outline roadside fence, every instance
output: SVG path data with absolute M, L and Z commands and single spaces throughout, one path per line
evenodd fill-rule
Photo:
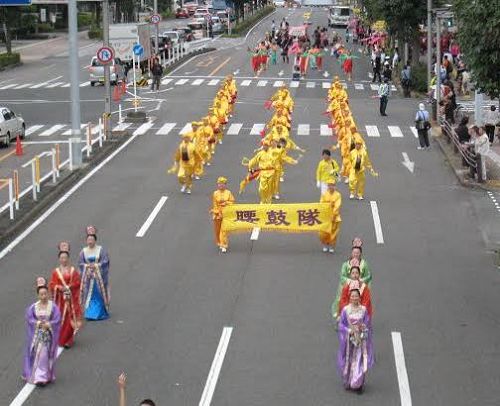
M 453 145 L 454 152 L 460 154 L 462 158 L 462 165 L 470 168 L 470 171 L 472 178 L 476 172 L 477 168 L 477 158 L 472 144 L 466 144 L 460 143 L 459 138 L 455 130 L 449 122 L 442 116 L 440 116 L 439 120 L 443 136 L 444 135 L 448 143 Z

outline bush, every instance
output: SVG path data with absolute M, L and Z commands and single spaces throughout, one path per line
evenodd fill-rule
M 38 25 L 38 32 L 43 33 L 49 33 L 54 31 L 54 27 L 51 24 L 47 23 L 41 23 L 39 24 Z
M 253 26 L 259 21 L 271 13 L 275 10 L 274 6 L 267 6 L 262 9 L 257 11 L 254 15 L 235 25 L 231 30 L 231 37 L 234 37 L 236 35 L 240 35 L 245 33 Z
M 1 53 L 0 56 L 0 68 L 3 68 L 10 65 L 14 65 L 20 63 L 20 54 L 18 53 L 13 53 L 9 54 L 5 53 Z
M 425 64 L 418 63 L 420 64 L 411 67 L 411 74 L 412 90 L 421 93 L 426 93 L 428 89 L 427 88 L 427 68 Z
M 88 27 L 92 25 L 93 25 L 94 21 L 93 15 L 90 13 L 79 13 L 77 18 L 78 20 L 78 27 Z
M 88 35 L 89 39 L 102 39 L 102 30 L 100 27 L 96 26 L 91 26 L 88 32 Z
M 165 10 L 167 11 L 162 11 L 161 13 L 162 19 L 174 18 L 172 17 L 174 17 L 174 13 L 170 10 Z

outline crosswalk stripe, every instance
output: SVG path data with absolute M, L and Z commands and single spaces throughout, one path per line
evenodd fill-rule
M 176 123 L 165 123 L 156 133 L 156 135 L 168 135 L 173 128 L 175 127 Z
M 52 135 L 66 126 L 65 124 L 58 124 L 54 125 L 48 129 L 38 135 L 43 137 Z
M 15 86 L 19 86 L 18 85 L 16 82 L 15 84 L 11 84 L 4 86 L 0 87 L 0 90 L 3 90 L 15 87 Z
M 320 136 L 330 136 L 332 135 L 332 131 L 330 127 L 326 124 L 321 124 L 320 129 Z
M 391 91 L 397 91 L 397 87 L 395 85 L 391 85 Z
M 213 79 L 209 82 L 208 83 L 209 86 L 214 86 L 218 84 L 220 80 L 218 79 Z
M 88 82 L 84 82 L 79 85 L 79 87 L 86 87 L 90 85 L 90 81 L 86 81 Z
M 145 123 L 144 123 L 136 129 L 133 133 L 133 135 L 142 135 L 146 133 L 153 125 L 153 122 L 147 122 Z
M 200 84 L 204 82 L 204 79 L 198 79 L 194 80 L 191 84 L 193 86 L 197 86 L 202 85 Z
M 249 86 L 250 85 L 252 81 L 250 80 L 243 80 L 240 85 L 240 86 L 245 87 Z
M 297 134 L 300 136 L 306 136 L 310 134 L 310 125 L 308 124 L 299 124 L 297 130 Z
M 378 129 L 377 126 L 369 125 L 365 125 L 368 137 L 380 137 L 380 134 Z
M 403 138 L 404 136 L 399 126 L 388 126 L 388 127 L 391 137 L 396 138 Z
M 39 83 L 35 85 L 28 87 L 31 89 L 35 89 L 40 88 L 46 85 L 51 82 L 42 82 L 44 83 Z
M 71 128 L 67 130 L 62 133 L 63 136 L 68 136 L 72 135 L 72 130 Z M 81 130 L 83 130 L 87 125 L 88 124 L 81 124 Z
M 265 126 L 265 124 L 258 123 L 253 125 L 251 131 L 250 130 L 250 135 L 258 135 L 264 130 Z
M 257 84 L 258 87 L 262 87 L 266 86 L 268 81 L 266 80 L 260 80 Z
M 43 125 L 32 125 L 26 129 L 25 135 L 30 135 L 37 131 L 43 127 L 45 126 Z
M 52 88 L 57 87 L 65 83 L 66 82 L 54 82 L 56 83 L 51 83 L 51 84 L 46 86 L 46 88 Z
M 364 88 L 363 84 L 357 83 L 355 83 L 354 86 L 356 90 L 364 90 Z
M 123 131 L 130 127 L 133 124 L 131 123 L 120 123 L 111 130 L 114 131 Z
M 331 85 L 331 83 L 327 82 L 323 82 L 322 84 L 322 88 L 325 89 L 330 89 Z
M 314 82 L 309 82 L 311 81 L 307 82 L 306 87 L 309 88 L 315 88 L 316 83 Z
M 379 85 L 377 84 L 371 83 L 373 84 L 370 84 L 371 91 L 372 90 L 377 91 L 379 89 Z
M 71 85 L 71 83 L 66 83 L 60 87 L 64 88 L 69 88 Z
M 168 78 L 166 78 L 162 80 L 161 83 L 162 85 L 166 85 L 172 81 L 174 79 Z
M 273 87 L 282 87 L 284 83 L 283 81 L 279 80 L 277 81 L 275 81 L 273 85 Z
M 15 90 L 20 89 L 26 88 L 33 85 L 33 83 L 26 83 L 28 84 L 23 84 L 14 88 L 17 89 Z
M 238 135 L 241 130 L 241 129 L 243 126 L 243 124 L 241 123 L 234 123 L 229 126 L 227 133 L 229 135 Z
M 179 133 L 180 135 L 181 133 L 181 135 L 189 132 L 192 131 L 192 127 L 191 123 L 187 123 L 181 130 Z
M 188 82 L 188 79 L 179 79 L 176 83 L 175 81 L 175 85 L 183 85 Z
M 411 130 L 415 138 L 418 138 L 418 132 L 416 128 L 417 127 L 412 127 L 414 126 L 410 127 Z
M 290 86 L 290 88 L 298 88 L 300 83 L 299 81 L 291 81 Z

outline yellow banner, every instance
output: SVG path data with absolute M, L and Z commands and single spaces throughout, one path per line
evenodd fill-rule
M 236 204 L 223 208 L 223 214 L 222 229 L 228 232 L 241 231 L 247 231 L 257 228 L 264 230 L 291 232 L 299 233 L 304 232 L 330 232 L 332 225 L 332 213 L 330 204 L 326 203 L 296 203 L 292 204 Z

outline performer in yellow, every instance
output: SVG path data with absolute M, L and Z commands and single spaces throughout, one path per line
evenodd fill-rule
M 209 116 L 209 123 L 215 135 L 215 137 L 214 142 L 210 142 L 211 148 L 211 155 L 215 154 L 215 152 L 216 144 L 218 140 L 222 141 L 222 130 L 218 115 L 217 114 L 213 108 L 210 108 L 208 118 Z
M 316 176 L 317 187 L 321 190 L 321 195 L 327 192 L 328 186 L 328 182 L 338 177 L 339 170 L 339 166 L 337 162 L 333 159 L 332 159 L 330 150 L 324 149 L 322 152 L 322 158 L 317 165 Z
M 320 232 L 319 236 L 320 240 L 323 245 L 323 252 L 334 253 L 337 239 L 340 229 L 341 218 L 340 213 L 340 209 L 342 200 L 341 195 L 335 188 L 335 178 L 330 178 L 327 182 L 327 189 L 321 196 L 320 203 L 330 203 L 332 210 L 332 226 L 329 233 L 324 232 Z
M 175 162 L 172 168 L 167 173 L 177 173 L 178 180 L 181 185 L 181 192 L 184 193 L 191 194 L 192 183 L 192 179 L 194 172 L 196 159 L 201 159 L 196 151 L 196 147 L 192 141 L 189 133 L 183 133 L 181 142 L 176 150 L 174 158 Z
M 212 202 L 212 207 L 211 212 L 214 225 L 215 240 L 220 252 L 224 253 L 227 252 L 228 246 L 228 238 L 227 233 L 221 230 L 221 228 L 223 217 L 223 208 L 234 203 L 235 199 L 231 191 L 227 189 L 227 180 L 224 176 L 217 179 L 217 190 L 213 191 Z
M 222 144 L 222 141 L 224 133 L 224 125 L 227 124 L 228 120 L 228 113 L 229 115 L 227 108 L 224 108 L 221 101 L 217 100 L 215 103 L 215 107 L 213 111 L 215 116 L 217 117 L 219 125 L 219 129 L 216 132 L 217 139 L 219 144 Z
M 285 127 L 289 130 L 291 127 L 290 123 L 291 123 L 290 117 L 288 117 L 286 111 L 282 109 L 277 109 L 276 112 L 268 123 L 267 128 L 271 128 L 278 125 L 281 125 Z
M 202 123 L 200 122 L 192 122 L 191 124 L 193 132 L 192 139 L 195 146 L 196 154 L 195 158 L 194 179 L 199 180 L 204 173 L 204 160 L 203 158 L 205 149 L 207 146 L 204 139 L 203 128 L 201 127 Z
M 201 132 L 204 146 L 203 154 L 202 156 L 206 166 L 210 166 L 212 157 L 212 150 L 211 152 L 212 147 L 215 143 L 215 137 L 213 129 L 210 123 L 210 119 L 208 115 L 203 118 L 203 124 L 201 128 Z
M 274 199 L 279 200 L 280 198 L 280 180 L 283 179 L 284 173 L 284 163 L 294 165 L 299 162 L 287 155 L 286 144 L 286 139 L 281 139 L 285 142 L 273 140 L 271 143 L 272 147 L 270 149 L 273 155 L 274 160 L 274 164 L 275 170 L 273 174 L 272 185 L 273 190 L 272 194 Z
M 274 166 L 275 164 L 275 160 L 272 153 L 269 148 L 270 145 L 268 141 L 262 141 L 262 149 L 260 149 L 252 159 L 250 159 L 247 165 L 249 171 L 255 169 L 259 170 L 258 178 L 259 180 L 259 186 L 258 191 L 261 204 L 267 204 L 272 203 L 273 189 L 273 178 L 275 170 Z
M 350 199 L 354 199 L 356 194 L 358 199 L 363 201 L 365 181 L 365 169 L 369 169 L 373 177 L 378 175 L 373 168 L 366 149 L 364 146 L 364 142 L 360 134 L 354 134 L 355 148 L 350 154 L 350 168 L 349 181 Z

